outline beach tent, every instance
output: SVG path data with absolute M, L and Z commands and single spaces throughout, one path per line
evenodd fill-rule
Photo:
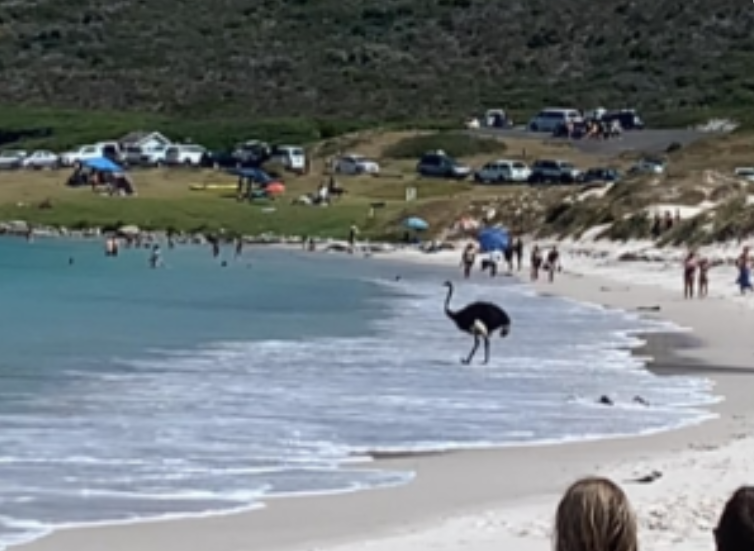
M 507 230 L 500 228 L 487 228 L 480 231 L 477 237 L 481 251 L 483 252 L 500 251 L 505 251 L 508 247 L 510 242 L 510 238 Z
M 119 173 L 125 171 L 122 167 L 109 159 L 103 157 L 99 158 L 85 160 L 81 163 L 86 167 L 100 172 L 111 173 Z
M 277 195 L 283 193 L 285 189 L 284 184 L 278 179 L 274 178 L 264 171 L 256 168 L 234 168 L 227 171 L 230 174 L 238 176 L 237 192 L 239 196 L 245 196 L 249 198 L 253 198 L 266 197 L 270 195 Z

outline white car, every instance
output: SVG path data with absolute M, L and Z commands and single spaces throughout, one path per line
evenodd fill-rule
M 643 159 L 631 168 L 630 172 L 633 173 L 654 174 L 658 175 L 664 173 L 666 168 L 666 164 L 663 160 L 647 159 Z
M 360 174 L 379 174 L 380 170 L 380 167 L 378 163 L 360 155 L 350 154 L 341 157 L 336 160 L 334 169 L 336 173 L 353 175 Z
M 176 166 L 176 165 L 191 166 L 196 167 L 200 166 L 203 159 L 208 150 L 202 146 L 197 144 L 174 144 L 166 149 L 164 156 L 164 160 L 165 164 Z
M 10 169 L 21 168 L 23 160 L 27 155 L 27 152 L 22 150 L 4 150 L 0 152 L 0 169 Z
M 21 166 L 24 168 L 36 169 L 51 168 L 57 168 L 60 163 L 60 159 L 58 155 L 53 152 L 46 150 L 38 150 L 33 152 L 22 160 Z
M 734 173 L 736 177 L 742 178 L 748 181 L 754 181 L 754 167 L 740 167 L 735 169 Z
M 285 145 L 281 146 L 277 146 L 273 149 L 271 161 L 281 163 L 286 170 L 297 173 L 305 173 L 307 166 L 307 161 L 306 154 L 303 148 L 296 146 L 290 146 Z
M 562 125 L 569 122 L 574 124 L 582 122 L 583 118 L 578 110 L 566 108 L 546 108 L 538 113 L 534 118 L 529 121 L 528 128 L 530 132 L 543 132 L 552 133 Z
M 531 169 L 524 163 L 520 161 L 502 159 L 490 162 L 485 165 L 474 174 L 475 181 L 486 184 L 490 183 L 511 182 L 528 182 L 531 175 Z
M 119 151 L 110 143 L 103 142 L 98 144 L 91 144 L 82 146 L 75 150 L 63 153 L 60 157 L 60 161 L 63 166 L 73 166 L 74 164 L 89 160 L 97 159 L 105 157 L 115 158 L 119 155 Z
M 153 146 L 144 148 L 141 149 L 141 162 L 146 165 L 151 166 L 161 166 L 167 163 L 166 154 L 169 148 L 169 146 L 161 144 L 157 144 Z

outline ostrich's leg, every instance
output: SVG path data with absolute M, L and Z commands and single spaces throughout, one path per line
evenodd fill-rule
M 488 363 L 490 355 L 490 342 L 489 338 L 485 336 L 484 338 L 483 336 L 484 348 L 484 359 L 483 363 L 486 364 Z
M 474 335 L 474 344 L 467 358 L 461 360 L 463 364 L 469 364 L 473 358 L 479 346 L 480 342 L 480 338 L 478 335 Z

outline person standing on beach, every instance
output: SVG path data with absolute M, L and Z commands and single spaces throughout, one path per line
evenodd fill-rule
M 699 272 L 698 281 L 698 297 L 703 298 L 707 297 L 708 293 L 708 283 L 709 285 L 708 272 L 710 267 L 710 263 L 709 259 L 705 258 L 700 258 L 698 265 Z
M 513 268 L 514 248 L 512 243 L 508 243 L 503 252 L 506 265 L 507 265 L 507 270 L 509 274 L 513 272 Z
M 689 299 L 694 298 L 694 291 L 698 261 L 696 255 L 693 251 L 689 251 L 683 263 L 684 283 L 684 298 Z
M 513 251 L 516 261 L 517 271 L 521 271 L 523 254 L 524 253 L 523 248 L 523 243 L 520 237 L 516 237 L 513 243 Z
M 559 259 L 559 252 L 554 245 L 547 255 L 547 265 L 548 279 L 550 283 L 554 282 L 554 276 L 555 272 L 561 270 Z
M 236 241 L 235 254 L 236 259 L 240 258 L 242 256 L 243 252 L 243 247 L 244 245 L 242 237 L 238 237 Z
M 738 285 L 742 295 L 749 291 L 753 291 L 751 280 L 749 247 L 747 246 L 743 248 L 742 253 L 737 260 L 736 264 L 738 271 L 738 278 L 736 282 Z
M 463 272 L 464 278 L 468 279 L 470 277 L 471 271 L 475 263 L 476 257 L 476 249 L 474 243 L 469 243 L 465 248 L 462 254 L 461 263 L 462 268 L 463 266 Z
M 538 245 L 534 245 L 532 250 L 530 262 L 531 264 L 531 281 L 538 281 L 539 272 L 542 264 L 542 255 Z

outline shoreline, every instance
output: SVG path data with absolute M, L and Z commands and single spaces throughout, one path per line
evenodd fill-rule
M 704 407 L 721 416 L 698 424 L 652 434 L 574 442 L 515 446 L 381 457 L 367 466 L 418 473 L 415 480 L 402 486 L 334 495 L 266 498 L 267 508 L 247 513 L 229 513 L 198 519 L 148 521 L 134 524 L 64 529 L 24 546 L 34 551 L 95 549 L 107 546 L 125 550 L 137 546 L 156 550 L 175 545 L 189 551 L 222 551 L 243 548 L 288 551 L 364 540 L 373 541 L 377 548 L 384 537 L 409 533 L 430 533 L 441 519 L 473 517 L 491 506 L 494 510 L 521 509 L 521 503 L 549 501 L 553 512 L 560 492 L 575 477 L 601 471 L 620 470 L 626 462 L 673 456 L 698 446 L 722 446 L 736 439 L 751 415 L 743 382 L 753 373 L 745 358 L 731 364 L 720 354 L 713 329 L 721 324 L 709 316 L 706 324 L 696 330 L 690 346 L 688 333 L 661 333 L 637 334 L 648 343 L 631 352 L 642 357 L 655 356 L 645 367 L 662 376 L 687 375 L 710 377 L 717 383 L 712 394 L 725 396 L 725 401 Z M 636 313 L 635 304 L 657 299 L 674 306 L 662 290 L 642 288 L 632 293 L 600 291 L 602 285 L 614 285 L 614 281 L 575 274 L 553 284 L 535 284 L 536 291 Z M 683 323 L 684 314 L 672 311 L 638 312 L 642 317 Z M 403 260 L 400 254 L 383 256 L 392 260 Z M 289 522 L 294 518 L 303 519 L 293 528 Z M 736 414 L 747 410 L 746 417 Z

